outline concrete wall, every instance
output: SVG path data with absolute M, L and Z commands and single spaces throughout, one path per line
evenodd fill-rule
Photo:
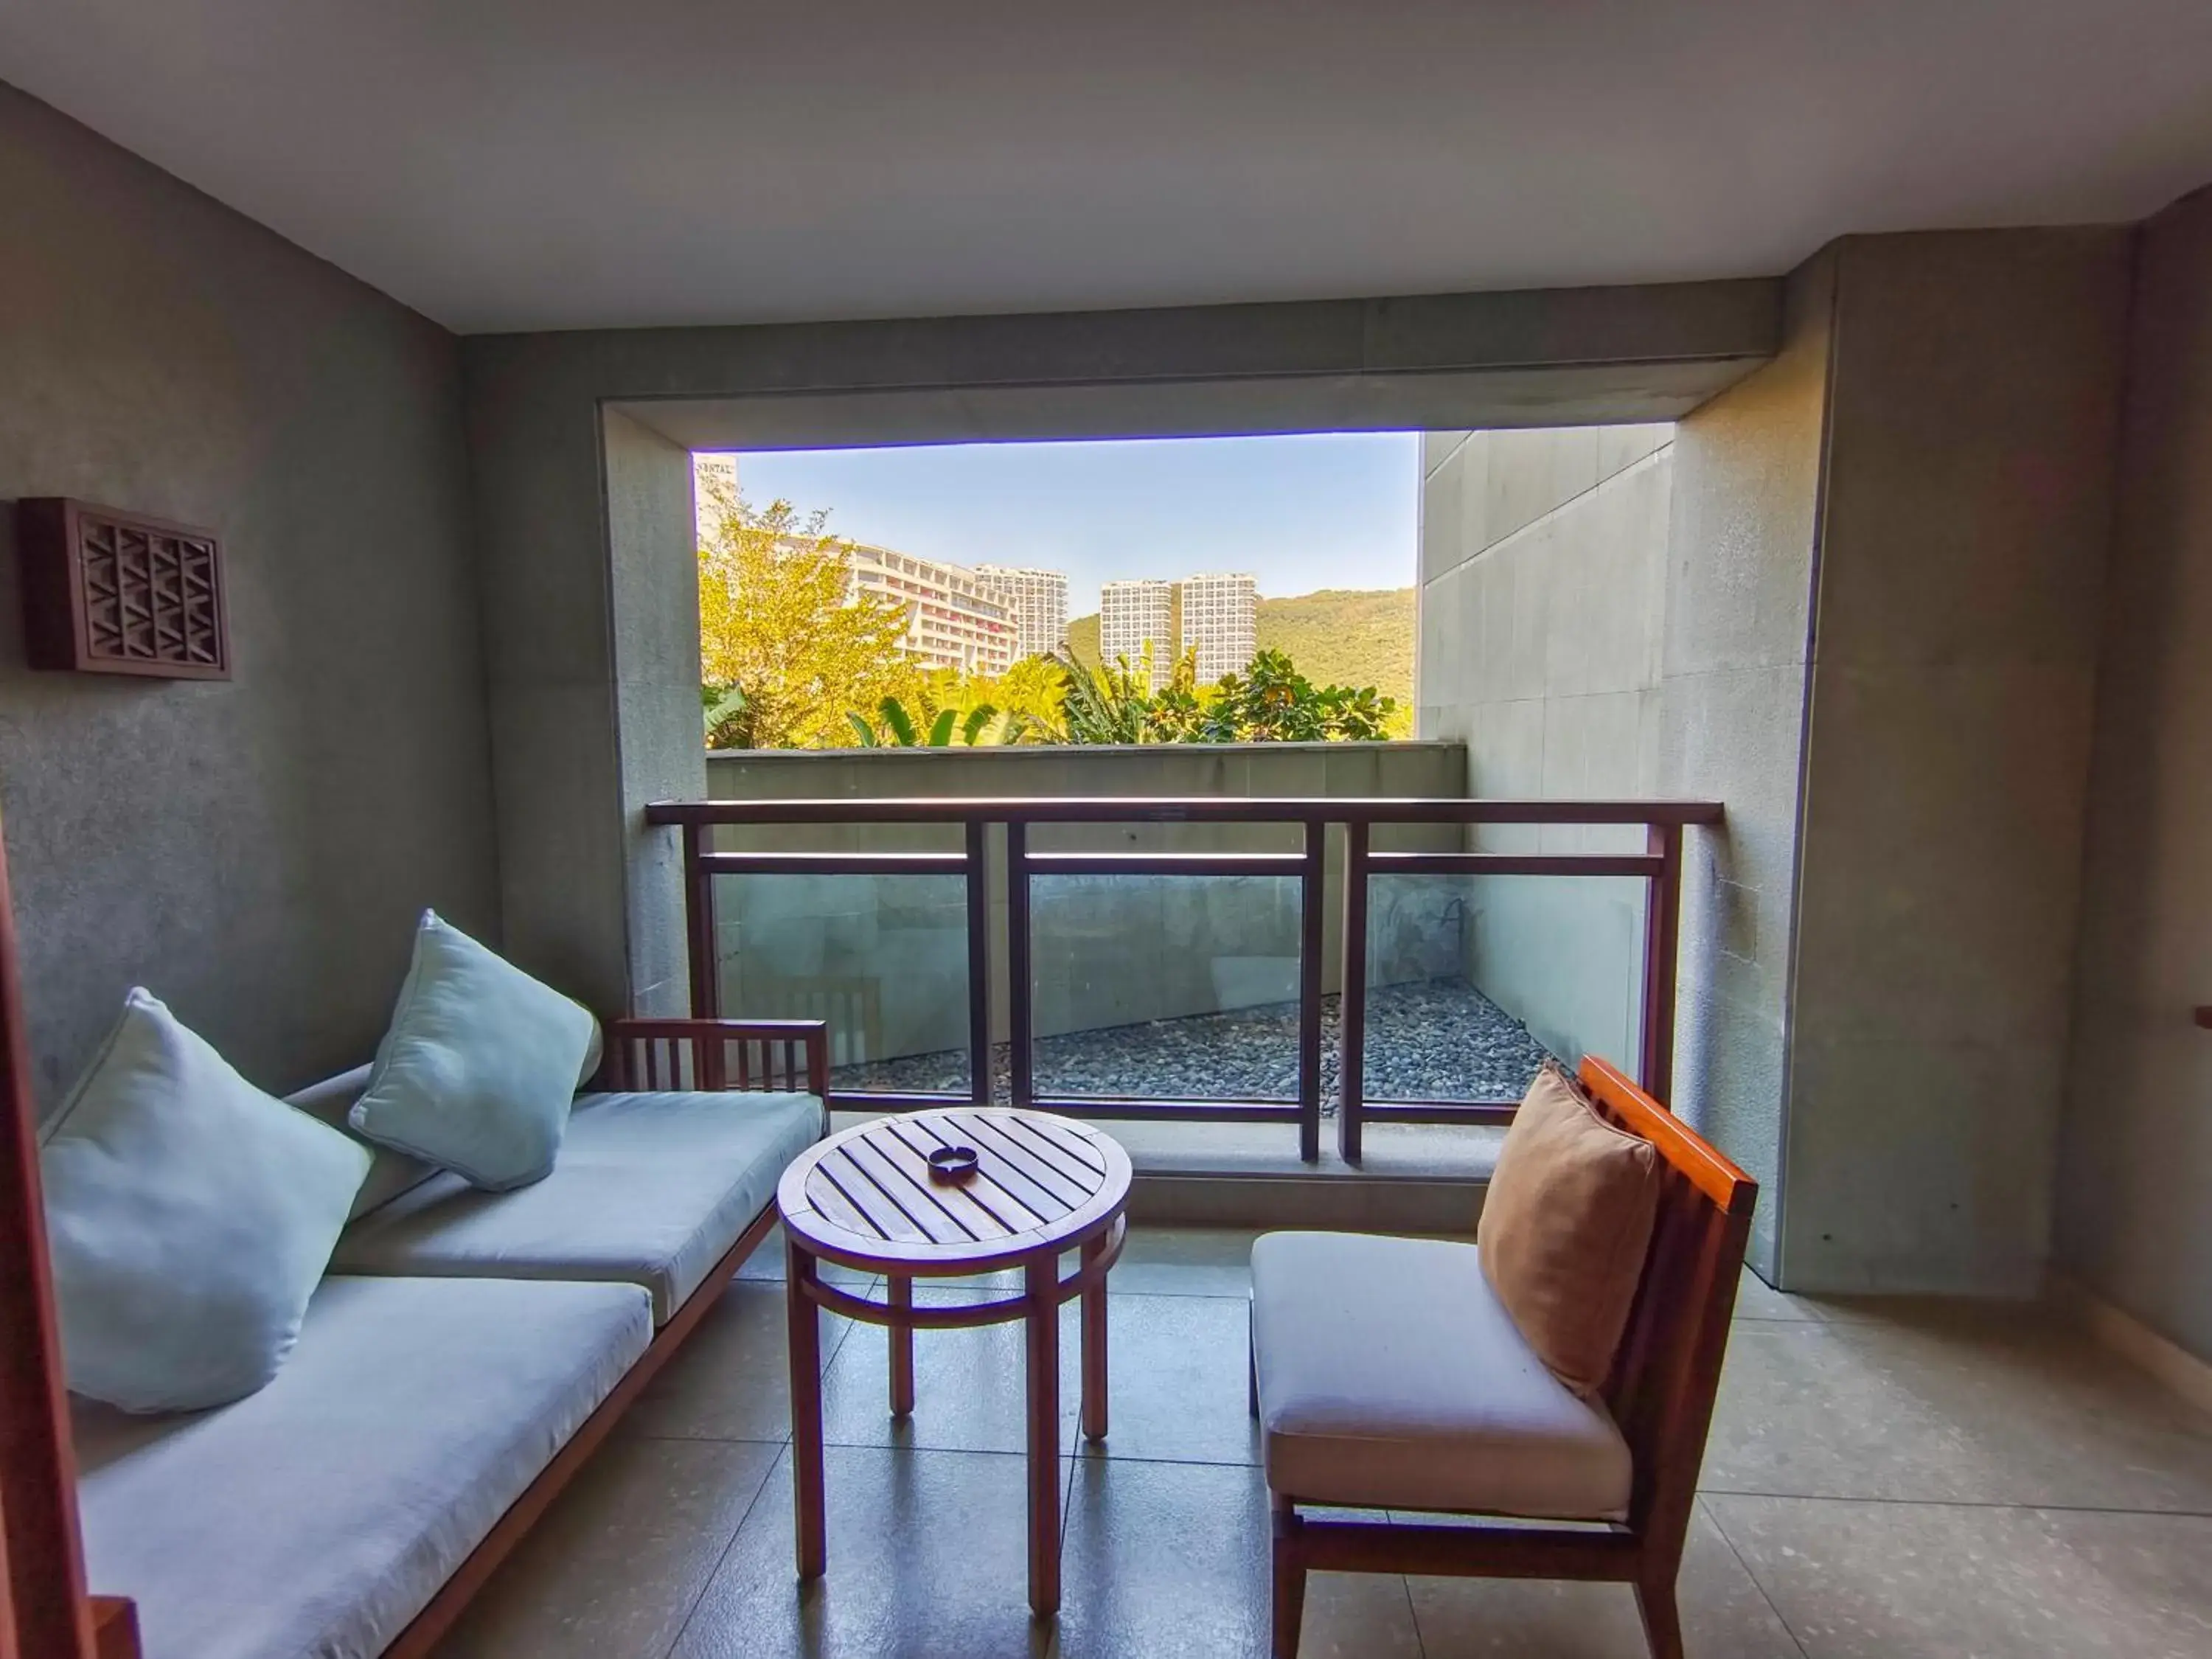
M 1779 1244 L 1791 1194 L 1782 1180 L 1794 971 L 1802 762 L 1832 336 L 1834 256 L 1813 259 L 1790 279 L 1782 349 L 1771 363 L 1680 421 L 1675 428 L 1667 597 L 1661 655 L 1660 794 L 1723 801 L 1724 824 L 1686 836 L 1674 1082 L 1676 1108 L 1762 1183 L 1749 1251 L 1753 1266 L 1771 1281 L 1782 1274 Z
M 687 948 L 680 895 L 681 853 L 677 836 L 644 826 L 640 804 L 657 799 L 699 798 L 705 787 L 702 732 L 698 705 L 701 653 L 692 464 L 690 452 L 617 411 L 601 414 L 614 687 L 613 706 L 623 835 L 629 854 L 623 862 L 625 951 L 629 1008 L 641 1015 L 677 1015 L 689 1011 Z
M 1478 791 L 1561 794 L 1635 790 L 1723 799 L 1725 827 L 1688 837 L 1674 1103 L 1763 1182 L 1753 1261 L 1790 1288 L 2030 1293 L 2047 1259 L 2127 296 L 2128 233 L 2097 229 L 1847 238 L 1792 276 L 1778 357 L 1678 422 L 1673 446 L 1616 476 L 1611 514 L 1588 435 L 1431 446 L 1421 689 L 1425 735 L 1464 730 Z M 1547 968 L 1531 942 L 1572 936 L 1560 897 L 1531 886 L 1521 915 L 1498 914 L 1503 1000 L 1543 1032 L 1604 1022 L 1583 978 L 1612 936 L 1595 922 Z M 1627 527 L 1669 514 L 1664 541 Z
M 2191 1024 L 2192 1007 L 2212 1002 L 2212 662 L 2204 644 L 2212 635 L 2212 191 L 2200 191 L 2149 222 L 2140 236 L 2115 543 L 2095 723 L 2087 849 L 2058 1200 L 2059 1259 L 2097 1292 L 2201 1357 L 2212 1360 L 2212 1034 Z
M 32 100 L 0 88 L 0 783 L 38 1089 L 49 1108 L 94 1051 L 132 982 L 147 984 L 258 1084 L 284 1089 L 367 1057 L 386 1023 L 420 908 L 432 904 L 471 933 L 499 938 L 485 706 L 468 531 L 458 346 L 435 326 Z M 235 673 L 228 683 L 164 682 L 28 672 L 21 658 L 12 500 L 64 494 L 211 527 L 223 538 Z
M 1809 736 L 1806 757 L 1786 1182 L 1784 1276 L 1797 1287 L 2033 1294 L 2046 1263 L 2079 896 L 2092 708 L 2111 518 L 2130 275 L 2129 233 L 2095 228 L 1850 238 L 1839 246 Z
M 605 1009 L 671 1003 L 681 894 L 665 877 L 668 837 L 644 830 L 641 808 L 657 795 L 699 793 L 696 690 L 666 671 L 696 614 L 696 562 L 670 531 L 690 503 L 671 462 L 672 450 L 1086 436 L 1129 436 L 1669 418 L 1751 370 L 1773 348 L 1779 285 L 1744 282 L 1059 315 L 958 318 L 816 325 L 641 330 L 474 337 L 462 343 L 495 753 L 501 912 L 510 954 Z
M 708 761 L 709 793 L 718 799 L 954 796 L 1462 796 L 1466 788 L 1465 751 L 1456 744 L 1399 743 L 726 752 Z M 1054 877 L 1033 885 L 1034 1016 L 1041 1036 L 1250 1006 L 1295 997 L 1298 919 L 1296 879 Z M 772 877 L 726 878 L 718 904 L 725 1009 L 766 1016 L 821 1012 L 842 994 L 847 1024 L 864 1001 L 878 1036 L 870 1059 L 964 1047 L 967 1030 L 964 887 L 955 878 Z M 1038 825 L 1030 834 L 1034 850 L 1297 851 L 1301 841 L 1294 826 Z M 719 846 L 817 850 L 958 850 L 957 827 L 857 825 L 722 830 Z M 994 831 L 991 850 L 994 1034 L 1006 1032 L 1003 837 Z M 1340 836 L 1333 836 L 1325 873 L 1324 988 L 1334 992 L 1340 977 Z M 1385 844 L 1407 848 L 1455 845 L 1453 830 L 1394 830 Z
M 1673 1105 L 1743 1164 L 1765 1187 L 1751 1249 L 1755 1266 L 1776 1273 L 1796 869 L 1799 776 L 1828 366 L 1831 261 L 1821 260 L 1792 278 L 1780 355 L 1675 425 L 1430 434 L 1425 438 L 1419 696 L 1420 735 L 1465 740 L 1473 793 L 1539 797 L 1667 796 L 1722 799 L 1728 822 L 1687 836 Z M 1638 1051 L 1643 890 L 1640 881 L 1518 878 L 1470 881 L 1469 976 L 1559 1052 L 1632 1058 Z M 1486 829 L 1477 844 L 1498 850 L 1641 851 L 1638 831 L 1569 826 Z
M 1426 433 L 1424 436 L 1417 728 L 1420 737 L 1466 742 L 1472 793 L 1499 797 L 1638 797 L 1655 793 L 1658 769 L 1658 689 L 1672 477 L 1670 425 Z M 1632 1066 L 1639 1045 L 1644 884 L 1633 879 L 1516 877 L 1466 880 L 1465 971 L 1470 981 L 1526 1024 L 1552 1051 L 1571 1058 L 1593 1052 Z M 1485 850 L 1643 851 L 1640 830 L 1597 826 L 1486 826 L 1472 833 L 1472 844 Z

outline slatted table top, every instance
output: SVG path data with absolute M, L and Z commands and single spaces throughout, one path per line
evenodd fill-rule
M 1132 1175 L 1127 1153 L 1112 1138 L 1069 1118 L 1032 1111 L 979 1107 L 930 1110 L 880 1119 L 844 1131 L 811 1148 L 787 1167 L 778 1186 L 778 1206 L 787 1230 L 814 1253 L 850 1266 L 923 1276 L 962 1274 L 1012 1262 L 1044 1249 L 1069 1248 L 1103 1231 L 1126 1205 Z M 945 1146 L 971 1146 L 979 1156 L 974 1176 L 955 1185 L 933 1181 L 927 1159 L 933 1150 Z

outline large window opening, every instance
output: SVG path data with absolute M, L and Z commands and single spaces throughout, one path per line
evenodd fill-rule
M 724 453 L 696 457 L 709 794 L 726 800 L 1155 796 L 1628 801 L 1656 796 L 1673 428 L 1651 426 Z M 1599 1054 L 1636 1073 L 1665 1054 L 1654 974 L 1656 832 L 1644 823 L 1374 822 L 1352 859 L 1341 823 L 1324 832 L 1322 866 L 1306 885 L 1297 821 L 1031 823 L 1018 904 L 1010 903 L 1006 834 L 941 823 L 724 823 L 715 847 L 757 862 L 717 878 L 714 931 L 722 1006 L 755 1015 L 829 1017 L 840 1103 L 872 1109 L 930 1098 L 1024 1097 L 1103 1116 L 1239 1106 L 1250 1131 L 1341 1109 L 1348 1053 L 1376 1133 L 1431 1139 L 1503 1116 L 1545 1058 Z
M 705 453 L 695 461 L 702 558 L 702 676 L 712 748 L 763 748 L 1139 744 L 1401 738 L 1412 736 L 1419 444 L 1417 434 L 1358 434 Z

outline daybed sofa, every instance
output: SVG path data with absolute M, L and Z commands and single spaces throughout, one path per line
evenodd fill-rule
M 145 1659 L 349 1659 L 425 1654 L 677 1345 L 694 1328 L 773 1223 L 775 1182 L 790 1160 L 825 1131 L 827 1043 L 820 1022 L 621 1021 L 611 1028 L 603 1091 L 580 1095 L 553 1173 L 516 1191 L 492 1194 L 381 1149 L 283 1370 L 258 1393 L 214 1410 L 145 1418 L 79 1402 L 75 1439 L 88 1578 L 94 1590 L 133 1599 Z M 292 1096 L 293 1103 L 338 1127 L 369 1077 L 367 1066 Z

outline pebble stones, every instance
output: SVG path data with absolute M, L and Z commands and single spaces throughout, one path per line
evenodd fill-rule
M 1034 1070 L 1036 1091 L 1043 1096 L 1119 1096 L 1157 1099 L 1296 1099 L 1297 1006 L 1279 1004 L 1060 1035 L 1036 1041 Z M 1371 988 L 1368 998 L 1365 1091 L 1369 1099 L 1518 1100 L 1547 1054 L 1527 1028 L 1462 980 L 1445 978 Z M 838 1067 L 832 1085 L 842 1091 L 966 1092 L 969 1064 L 965 1052 L 951 1051 Z M 1340 1009 L 1334 995 L 1324 1000 L 1322 1046 L 1324 1109 L 1334 1111 L 1338 1080 Z M 1006 1046 L 1000 1044 L 994 1056 L 995 1097 L 1006 1097 Z

